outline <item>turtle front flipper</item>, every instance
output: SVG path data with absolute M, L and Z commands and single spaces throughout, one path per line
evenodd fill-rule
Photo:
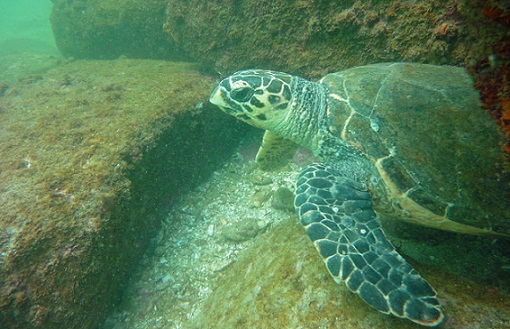
M 257 164 L 263 171 L 268 171 L 276 169 L 286 164 L 293 156 L 296 152 L 298 145 L 291 141 L 275 134 L 267 130 L 266 131 L 263 137 L 262 143 L 257 154 L 256 159 Z
M 356 293 L 367 303 L 382 313 L 394 315 L 401 318 L 406 318 L 423 326 L 435 326 L 442 322 L 443 316 L 435 290 L 396 251 L 393 245 L 387 240 L 376 218 L 370 193 L 361 184 L 341 175 L 335 169 L 319 164 L 311 164 L 299 176 L 296 188 L 295 206 L 301 223 L 322 257 L 330 273 L 337 283 L 344 282 L 350 290 Z

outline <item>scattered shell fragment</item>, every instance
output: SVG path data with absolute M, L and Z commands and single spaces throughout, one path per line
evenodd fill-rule
M 250 179 L 251 182 L 256 185 L 268 185 L 274 182 L 273 181 L 270 177 L 264 175 L 256 174 L 258 175 L 253 175 Z
M 268 190 L 259 190 L 253 195 L 252 200 L 252 205 L 258 208 L 262 207 L 267 200 L 271 197 L 272 192 Z

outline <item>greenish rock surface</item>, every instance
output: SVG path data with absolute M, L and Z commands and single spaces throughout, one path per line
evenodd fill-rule
M 293 219 L 287 219 L 265 233 L 258 235 L 252 246 L 241 253 L 237 261 L 223 272 L 214 290 L 206 301 L 190 328 L 335 328 L 347 329 L 368 328 L 392 328 L 397 329 L 424 328 L 408 321 L 385 315 L 374 310 L 344 286 L 336 284 L 327 271 L 315 249 L 299 224 Z M 426 267 L 413 263 L 421 274 L 438 290 L 440 302 L 444 305 L 447 320 L 439 327 L 444 329 L 463 328 L 505 328 L 509 325 L 510 311 L 510 302 L 507 285 L 503 281 L 484 284 L 457 277 L 430 266 Z
M 165 13 L 167 0 L 147 0 L 142 2 L 134 0 L 116 0 L 112 1 L 92 0 L 54 0 L 54 5 L 51 20 L 56 43 L 63 55 L 68 57 L 102 59 L 114 59 L 120 56 L 126 56 L 132 58 L 172 59 L 184 59 L 182 49 L 179 49 L 168 34 L 164 34 L 163 29 L 166 18 Z
M 198 73 L 193 64 L 132 60 L 104 61 L 63 61 L 55 58 L 54 65 L 42 68 L 37 61 L 33 73 L 13 79 L 16 74 L 4 71 L 0 72 L 0 81 L 4 81 L 0 98 L 0 279 L 0 327 L 9 328 L 96 328 L 119 298 L 122 287 L 175 198 L 208 176 L 230 153 L 239 138 L 239 125 L 217 111 L 208 110 L 207 97 L 214 84 L 213 80 Z M 25 61 L 19 72 L 28 72 L 29 61 Z

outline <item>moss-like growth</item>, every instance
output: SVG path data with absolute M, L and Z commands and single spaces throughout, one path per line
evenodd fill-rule
M 0 141 L 0 300 L 0 323 L 10 328 L 92 328 L 97 326 L 117 299 L 122 286 L 175 197 L 208 175 L 229 153 L 239 137 L 233 138 L 239 126 L 220 112 L 207 109 L 207 97 L 215 82 L 197 73 L 191 64 L 150 61 L 121 60 L 112 62 L 90 61 L 77 61 L 59 65 L 45 73 L 30 75 L 8 84 L 0 99 Z
M 364 1 L 360 0 L 340 1 L 291 1 L 287 0 L 267 1 L 227 1 L 169 0 L 166 32 L 192 56 L 226 74 L 241 68 L 259 67 L 283 70 L 296 74 L 318 77 L 330 72 L 353 66 L 376 62 L 395 61 L 413 61 L 437 64 L 463 65 L 469 59 L 484 52 L 505 35 L 504 30 L 495 30 L 493 23 L 483 17 L 481 10 L 475 12 L 472 8 L 479 8 L 481 4 L 461 0 L 439 1 Z M 490 37 L 478 39 L 479 32 Z

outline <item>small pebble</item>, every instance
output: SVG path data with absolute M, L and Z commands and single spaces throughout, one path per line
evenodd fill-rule
M 167 274 L 167 275 L 164 276 L 161 280 L 161 282 L 165 284 L 169 282 L 170 281 L 174 282 L 172 281 L 174 281 L 172 277 L 171 276 Z
M 214 225 L 212 224 L 211 223 L 208 227 L 207 231 L 207 235 L 211 237 L 214 235 Z
M 273 181 L 270 177 L 262 175 L 254 175 L 254 176 L 250 178 L 250 180 L 253 184 L 258 185 L 268 185 L 272 183 L 273 183 Z

